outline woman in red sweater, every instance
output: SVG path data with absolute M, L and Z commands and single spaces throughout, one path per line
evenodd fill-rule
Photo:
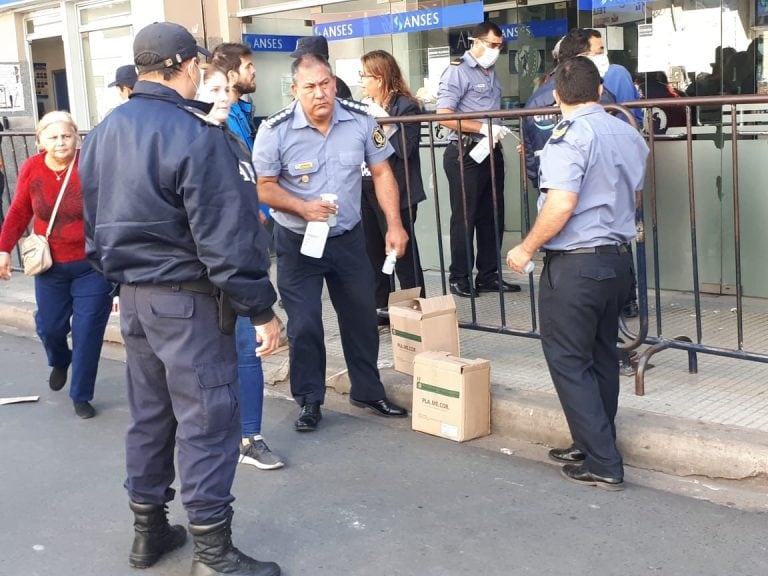
M 51 369 L 49 387 L 56 392 L 66 385 L 68 369 L 72 364 L 70 394 L 77 416 L 84 419 L 94 417 L 95 411 L 91 404 L 104 333 L 111 309 L 111 284 L 86 261 L 82 193 L 77 168 L 78 129 L 69 113 L 61 111 L 47 113 L 40 121 L 36 132 L 38 145 L 44 152 L 31 157 L 23 164 L 19 174 L 14 197 L 0 232 L 0 279 L 11 279 L 11 252 L 33 219 L 33 233 L 44 235 L 58 195 L 70 164 L 74 163 L 69 182 L 63 194 L 49 239 L 53 265 L 48 271 L 34 277 L 37 311 L 35 315 L 36 329 L 45 349 Z M 72 350 L 68 347 L 67 336 L 72 331 Z

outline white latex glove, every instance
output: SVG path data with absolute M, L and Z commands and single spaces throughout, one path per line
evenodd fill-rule
M 502 125 L 491 124 L 492 132 L 491 138 L 494 146 L 502 139 L 508 134 L 511 133 L 509 129 Z M 479 133 L 485 137 L 489 137 L 489 125 L 484 123 L 481 127 Z

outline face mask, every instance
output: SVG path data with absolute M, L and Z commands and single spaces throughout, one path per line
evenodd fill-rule
M 610 64 L 607 54 L 603 53 L 604 54 L 593 55 L 589 55 L 588 58 L 595 64 L 602 79 L 607 71 Z
M 194 75 L 190 72 L 191 64 L 187 67 L 186 72 L 195 87 L 196 91 L 196 97 L 199 97 L 201 91 L 200 89 L 202 72 L 198 66 L 197 70 L 197 74 Z M 197 79 L 194 77 L 197 76 Z
M 500 49 L 485 47 L 484 54 L 476 59 L 478 64 L 482 67 L 487 69 L 494 65 L 498 58 L 500 54 Z

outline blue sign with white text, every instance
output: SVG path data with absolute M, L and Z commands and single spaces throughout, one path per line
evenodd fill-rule
M 483 21 L 483 2 L 474 2 L 472 3 L 408 12 L 319 24 L 314 27 L 314 34 L 326 37 L 327 41 L 342 40 L 372 36 L 407 33 L 479 23 Z
M 242 39 L 243 43 L 250 47 L 253 52 L 292 52 L 296 49 L 297 41 L 302 36 L 275 35 L 253 34 L 243 34 Z
M 531 37 L 551 37 L 555 36 L 560 37 L 568 33 L 568 20 L 564 18 L 562 19 L 535 21 L 525 23 L 505 25 L 500 26 L 505 41 L 516 41 L 521 33 L 521 29 L 526 31 Z

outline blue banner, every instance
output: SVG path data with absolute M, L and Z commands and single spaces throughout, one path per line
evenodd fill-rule
M 297 41 L 302 36 L 275 35 L 253 34 L 243 34 L 242 39 L 243 43 L 250 47 L 253 52 L 293 52 L 296 48 Z
M 314 27 L 314 35 L 324 36 L 329 41 L 342 40 L 382 35 L 388 35 L 439 29 L 478 23 L 483 21 L 483 2 L 474 2 L 473 3 L 408 12 L 319 24 Z
M 536 21 L 524 23 L 505 25 L 500 26 L 505 41 L 513 41 L 517 40 L 522 29 L 526 30 L 530 36 L 539 38 L 544 37 L 561 37 L 568 33 L 568 20 L 565 18 L 561 19 Z
M 639 4 L 645 4 L 650 0 L 636 0 L 632 1 L 624 0 L 578 0 L 578 10 L 585 11 L 599 10 L 606 11 L 633 11 L 635 6 Z

